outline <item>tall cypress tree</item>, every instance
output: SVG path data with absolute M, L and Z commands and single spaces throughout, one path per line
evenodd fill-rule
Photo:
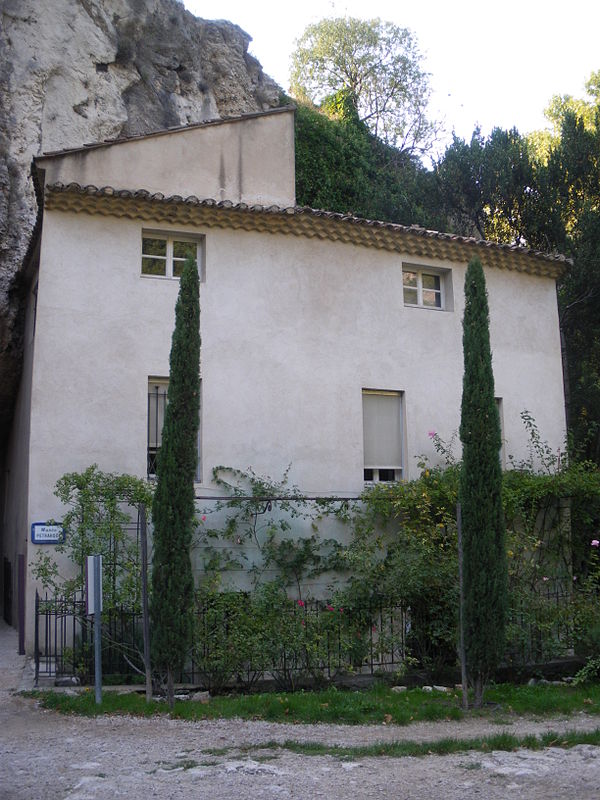
M 175 327 L 172 339 L 168 398 L 157 465 L 157 481 L 152 510 L 153 526 L 152 596 L 150 614 L 152 626 L 151 638 L 153 667 L 167 676 L 167 698 L 172 708 L 174 699 L 174 673 L 182 668 L 191 642 L 193 617 L 192 612 L 194 585 L 190 557 L 194 512 L 194 480 L 197 464 L 197 437 L 199 421 L 199 370 L 200 348 L 199 315 L 199 281 L 196 263 L 189 258 L 184 266 L 175 313 Z
M 463 459 L 460 483 L 460 498 L 462 513 L 463 604 L 461 609 L 468 679 L 474 689 L 475 706 L 482 705 L 484 685 L 503 655 L 505 626 L 507 613 L 507 566 L 501 490 L 502 484 L 500 460 L 501 434 L 498 410 L 495 400 L 489 332 L 489 314 L 484 273 L 479 259 L 473 258 L 468 266 L 465 281 L 465 308 L 463 326 L 464 373 L 460 433 L 463 450 Z

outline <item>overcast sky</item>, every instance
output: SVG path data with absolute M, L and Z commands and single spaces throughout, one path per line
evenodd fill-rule
M 600 3 L 596 0 L 571 0 L 567 2 L 552 0 L 510 0 L 488 3 L 477 0 L 423 0 L 419 3 L 401 3 L 391 0 L 299 0 L 295 2 L 264 2 L 253 0 L 184 0 L 185 6 L 195 15 L 208 19 L 227 19 L 243 28 L 253 39 L 249 49 L 258 59 L 266 72 L 284 88 L 288 89 L 289 59 L 294 43 L 307 25 L 327 16 L 377 17 L 411 29 L 417 36 L 433 91 L 431 106 L 432 115 L 444 121 L 446 129 L 468 139 L 477 123 L 487 134 L 494 125 L 506 128 L 515 126 L 523 133 L 547 126 L 542 112 L 553 94 L 584 96 L 584 84 L 591 72 L 600 69 Z

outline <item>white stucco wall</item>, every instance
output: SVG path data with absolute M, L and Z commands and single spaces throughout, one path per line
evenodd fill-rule
M 432 452 L 427 432 L 433 429 L 447 440 L 458 426 L 462 378 L 462 329 L 464 264 L 434 263 L 429 266 L 452 268 L 454 312 L 403 306 L 402 259 L 397 254 L 344 244 L 288 236 L 213 229 L 206 231 L 206 282 L 201 284 L 203 474 L 206 483 L 213 465 L 251 466 L 274 477 L 292 462 L 291 479 L 309 492 L 341 490 L 353 493 L 362 490 L 362 387 L 403 390 L 406 410 L 406 476 L 418 474 L 415 456 Z M 145 474 L 146 394 L 148 376 L 166 376 L 178 281 L 140 275 L 142 223 L 47 211 L 41 260 L 31 419 L 31 481 L 41 502 L 59 474 L 97 462 L 102 468 Z M 527 408 L 537 420 L 542 435 L 557 449 L 564 443 L 564 412 L 555 289 L 552 280 L 526 274 L 492 269 L 487 271 L 496 394 L 503 398 L 506 451 L 521 459 L 527 452 L 520 412 Z M 178 228 L 181 233 L 204 233 Z
M 436 460 L 427 431 L 435 430 L 447 441 L 458 427 L 462 381 L 462 331 L 464 264 L 432 263 L 428 266 L 452 268 L 454 311 L 441 311 L 403 306 L 402 259 L 398 254 L 339 243 L 287 236 L 215 229 L 204 231 L 176 228 L 179 233 L 205 234 L 206 280 L 201 287 L 203 488 L 209 489 L 212 467 L 222 464 L 279 477 L 291 463 L 290 480 L 308 493 L 359 493 L 363 488 L 362 387 L 404 391 L 406 423 L 405 476 L 418 475 L 417 456 L 424 453 Z M 147 377 L 167 375 L 178 281 L 140 276 L 142 226 L 140 222 L 47 211 L 44 223 L 32 389 L 29 522 L 61 515 L 52 487 L 62 474 L 98 463 L 100 469 L 146 475 Z M 506 453 L 522 459 L 527 455 L 525 432 L 519 414 L 525 408 L 533 414 L 543 435 L 555 449 L 563 445 L 565 427 L 555 288 L 552 279 L 493 269 L 487 271 L 496 392 L 503 400 Z
M 160 192 L 166 195 L 193 196 L 237 203 L 289 206 L 295 205 L 294 112 L 290 108 L 228 122 L 218 122 L 131 140 L 110 146 L 78 151 L 57 157 L 40 158 L 35 161 L 46 173 L 46 184 L 58 182 L 133 190 L 144 189 L 152 193 Z

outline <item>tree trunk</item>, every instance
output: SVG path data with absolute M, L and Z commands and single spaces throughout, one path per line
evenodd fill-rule
M 483 704 L 483 698 L 485 681 L 482 673 L 478 672 L 474 678 L 474 684 L 473 682 L 474 692 L 474 702 L 473 704 L 475 708 L 482 708 Z
M 147 533 L 146 507 L 142 503 L 139 507 L 140 531 L 141 557 L 142 610 L 143 628 L 143 640 L 144 664 L 146 683 L 146 702 L 151 702 L 153 694 L 152 677 L 150 653 L 150 635 L 147 578 L 148 574 Z
M 468 684 L 467 669 L 464 639 L 464 599 L 463 566 L 462 529 L 462 515 L 460 501 L 457 504 L 457 519 L 458 553 L 459 585 L 459 659 L 461 667 L 462 699 L 463 710 L 468 711 Z

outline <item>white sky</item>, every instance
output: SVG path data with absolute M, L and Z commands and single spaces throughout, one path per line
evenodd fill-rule
M 484 133 L 489 133 L 494 126 L 509 128 L 515 126 L 523 133 L 546 127 L 543 111 L 554 93 L 584 97 L 584 84 L 591 72 L 600 69 L 600 3 L 596 0 L 507 0 L 492 2 L 481 0 L 424 0 L 419 3 L 401 3 L 388 0 L 281 0 L 274 2 L 251 0 L 184 0 L 184 4 L 194 15 L 209 19 L 226 19 L 238 25 L 253 37 L 249 50 L 261 63 L 265 72 L 288 90 L 289 60 L 294 44 L 307 25 L 328 16 L 379 17 L 412 30 L 418 40 L 432 88 L 431 115 L 444 121 L 445 128 L 469 140 L 475 124 L 480 124 Z

